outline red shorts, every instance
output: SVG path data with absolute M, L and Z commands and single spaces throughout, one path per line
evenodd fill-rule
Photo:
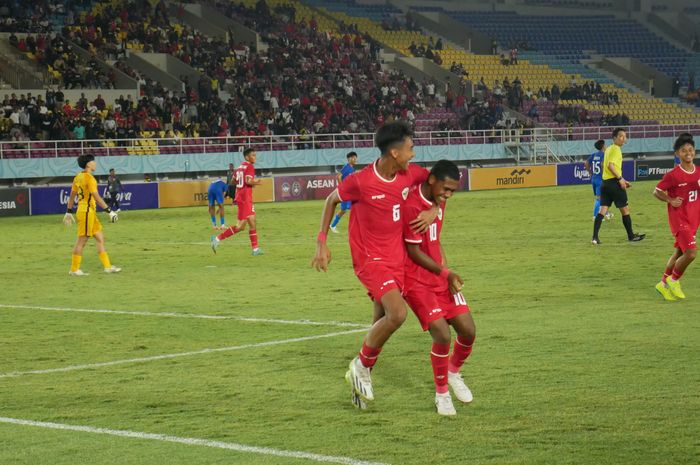
M 255 214 L 254 206 L 252 202 L 236 202 L 237 206 L 237 220 L 245 220 L 252 216 L 256 215 Z
M 676 232 L 675 236 L 675 240 L 674 247 L 678 248 L 685 252 L 690 249 L 697 249 L 696 240 L 696 233 L 688 229 L 684 228 Z
M 404 268 L 402 264 L 395 267 L 388 266 L 386 263 L 378 262 L 369 262 L 360 269 L 355 271 L 358 278 L 367 290 L 370 299 L 378 302 L 384 294 L 394 289 L 402 290 L 404 282 Z
M 414 285 L 405 293 L 404 297 L 418 319 L 424 331 L 429 330 L 429 324 L 434 321 L 443 318 L 448 320 L 462 314 L 471 312 L 461 292 L 453 295 L 447 290 L 436 292 L 430 288 L 419 285 Z

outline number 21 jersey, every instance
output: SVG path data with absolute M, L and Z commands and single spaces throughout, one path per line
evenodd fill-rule
M 695 164 L 692 172 L 685 171 L 679 164 L 672 170 L 664 175 L 661 181 L 657 184 L 656 189 L 667 192 L 669 197 L 674 198 L 678 197 L 682 198 L 682 204 L 678 207 L 673 207 L 669 202 L 668 207 L 668 218 L 672 233 L 676 235 L 679 230 L 684 229 L 689 229 L 695 231 L 700 223 L 700 203 L 698 196 L 700 189 L 700 170 Z

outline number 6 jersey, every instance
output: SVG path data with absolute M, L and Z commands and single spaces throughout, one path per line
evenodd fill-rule
M 411 163 L 406 171 L 398 171 L 392 179 L 388 180 L 381 177 L 376 168 L 377 160 L 361 170 L 352 174 L 342 181 L 338 188 L 338 193 L 341 201 L 353 201 L 349 225 L 349 239 L 354 269 L 358 273 L 367 262 L 383 262 L 386 266 L 403 271 L 404 261 L 406 254 L 402 238 L 403 225 L 401 208 L 407 198 L 411 186 L 425 182 L 429 171 Z

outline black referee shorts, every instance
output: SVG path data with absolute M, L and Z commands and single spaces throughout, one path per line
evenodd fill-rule
M 617 208 L 622 208 L 628 205 L 627 191 L 620 187 L 618 180 L 613 178 L 613 179 L 604 180 L 601 188 L 600 201 L 601 206 L 609 207 L 614 203 Z

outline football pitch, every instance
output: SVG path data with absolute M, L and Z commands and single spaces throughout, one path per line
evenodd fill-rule
M 371 305 L 351 269 L 345 216 L 338 235 L 328 234 L 333 261 L 326 275 L 310 269 L 322 205 L 320 201 L 256 205 L 262 256 L 252 257 L 247 232 L 223 242 L 214 256 L 208 244 L 211 231 L 206 207 L 122 212 L 118 224 L 109 224 L 101 213 L 112 263 L 124 268 L 118 275 L 103 274 L 92 241 L 87 245 L 82 267 L 90 276 L 80 278 L 67 276 L 76 229 L 63 227 L 60 215 L 0 219 L 0 464 L 55 465 L 96 464 L 152 465 L 229 464 L 311 465 L 315 463 L 416 465 L 431 464 L 700 464 L 700 367 L 700 264 L 692 264 L 683 279 L 686 301 L 667 303 L 654 290 L 673 248 L 664 205 L 652 197 L 653 182 L 637 182 L 629 192 L 635 231 L 647 233 L 646 241 L 629 244 L 618 214 L 601 229 L 602 246 L 591 246 L 593 197 L 589 186 L 458 193 L 448 204 L 442 239 L 450 267 L 461 274 L 478 331 L 474 349 L 462 372 L 476 399 L 468 406 L 455 401 L 458 416 L 446 419 L 435 414 L 429 335 L 422 332 L 413 314 L 387 344 L 373 373 L 375 400 L 367 411 L 354 410 L 344 375 L 349 360 L 356 354 L 371 318 Z M 227 222 L 235 219 L 227 205 Z

